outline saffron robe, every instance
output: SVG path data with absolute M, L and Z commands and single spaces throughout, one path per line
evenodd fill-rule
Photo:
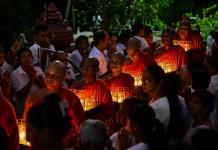
M 155 56 L 155 60 L 157 64 L 163 68 L 166 73 L 171 72 L 178 71 L 182 68 L 187 65 L 187 56 L 184 50 L 181 46 L 177 45 L 172 46 L 169 50 L 165 50 Z
M 5 97 L 1 96 L 0 97 L 0 126 L 4 128 L 8 136 L 8 140 L 9 148 L 7 149 L 12 150 L 18 150 L 19 146 L 19 136 L 17 120 L 15 112 L 13 107 L 10 103 Z

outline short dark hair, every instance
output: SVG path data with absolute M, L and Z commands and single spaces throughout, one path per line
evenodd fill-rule
M 94 45 L 97 46 L 100 42 L 100 40 L 105 39 L 106 34 L 104 33 L 107 32 L 103 30 L 99 30 L 95 32 L 94 35 Z
M 44 102 L 34 106 L 30 109 L 27 115 L 27 121 L 31 123 L 37 130 L 45 129 L 49 129 L 50 132 L 54 140 L 58 142 L 59 141 L 70 131 L 71 127 L 70 118 L 67 110 L 68 109 L 61 105 L 63 101 L 59 95 L 55 94 L 51 94 L 44 97 Z
M 218 74 L 218 60 L 217 62 L 218 58 L 218 55 L 210 55 L 212 56 L 207 56 L 205 60 L 206 60 L 207 64 L 211 67 L 215 69 L 215 74 Z
M 77 50 L 78 48 L 78 46 L 81 41 L 84 40 L 86 41 L 89 46 L 89 44 L 88 37 L 84 35 L 79 36 L 76 40 L 75 47 Z
M 48 31 L 48 26 L 45 24 L 39 24 L 35 26 L 34 29 L 34 34 L 38 34 L 40 32 L 44 32 Z
M 145 36 L 147 36 L 151 34 L 152 34 L 152 30 L 150 26 L 145 25 L 144 28 Z
M 192 74 L 192 85 L 193 89 L 198 90 L 206 90 L 208 87 L 210 83 L 210 79 L 211 79 L 210 75 L 207 69 L 199 69 L 195 70 Z
M 196 97 L 202 102 L 202 106 L 206 108 L 208 108 L 207 113 L 208 117 L 212 111 L 213 113 L 214 107 L 214 102 L 215 98 L 214 95 L 206 90 L 202 90 L 204 91 L 196 91 L 191 94 L 191 97 Z
M 134 23 L 132 26 L 132 34 L 133 36 L 137 35 L 140 31 L 141 30 L 145 27 L 144 26 L 142 23 Z

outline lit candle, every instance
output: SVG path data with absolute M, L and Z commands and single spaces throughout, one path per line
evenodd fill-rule
M 24 120 L 20 119 L 18 121 L 19 138 L 19 143 L 27 146 L 31 146 L 30 142 L 27 141 L 26 136 L 26 123 L 25 125 Z

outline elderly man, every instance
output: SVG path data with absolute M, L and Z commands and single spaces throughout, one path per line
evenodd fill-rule
M 71 118 L 71 122 L 75 128 L 76 129 L 72 129 L 71 133 L 69 134 L 70 136 L 66 138 L 67 145 L 74 139 L 75 135 L 77 135 L 79 130 L 79 126 L 85 119 L 85 113 L 83 109 L 79 99 L 74 93 L 67 89 L 63 88 L 62 89 L 62 84 L 66 75 L 66 65 L 63 63 L 59 61 L 55 61 L 51 63 L 50 63 L 47 70 L 45 74 L 45 88 L 29 96 L 27 99 L 25 107 L 25 111 L 24 118 L 26 117 L 26 114 L 29 109 L 34 105 L 41 102 L 44 96 L 50 93 L 56 93 L 60 96 L 62 100 L 67 102 L 69 106 L 68 109 Z

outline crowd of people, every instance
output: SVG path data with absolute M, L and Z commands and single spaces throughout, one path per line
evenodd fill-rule
M 134 23 L 131 29 L 121 31 L 120 36 L 116 33 L 100 30 L 94 32 L 93 43 L 89 43 L 88 37 L 80 36 L 76 39 L 74 49 L 68 48 L 61 50 L 56 50 L 49 39 L 48 26 L 44 24 L 37 24 L 34 29 L 34 42 L 28 47 L 23 47 L 17 38 L 5 39 L 0 46 L 0 149 L 5 150 L 29 149 L 36 150 L 65 150 L 69 149 L 80 150 L 161 150 L 189 150 L 218 149 L 218 72 L 218 31 L 212 31 L 207 40 L 203 40 L 200 32 L 192 29 L 190 19 L 186 16 L 181 16 L 178 28 L 167 27 L 163 30 L 160 42 L 153 42 L 152 29 L 148 26 L 138 23 Z M 32 146 L 22 147 L 19 143 L 18 119 L 22 119 L 26 126 L 26 137 Z

